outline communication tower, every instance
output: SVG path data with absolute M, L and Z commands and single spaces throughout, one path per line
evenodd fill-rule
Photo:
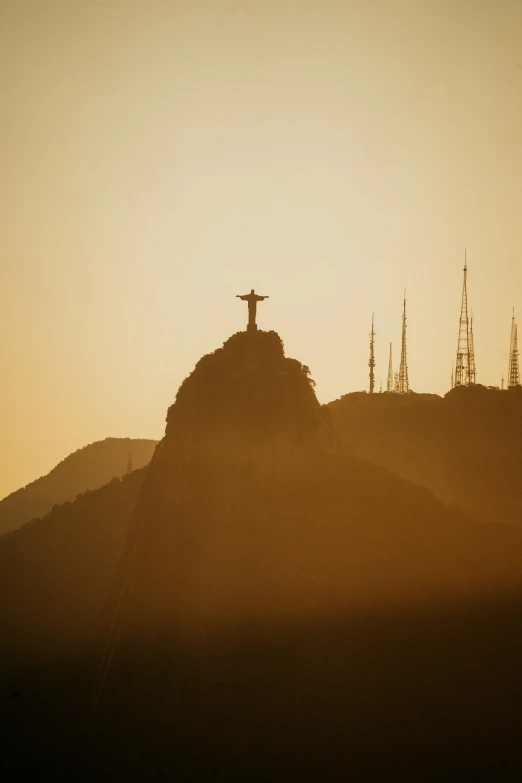
M 389 358 L 388 372 L 387 383 L 387 392 L 395 392 L 394 383 L 394 377 L 392 363 L 392 344 L 390 341 Z
M 455 386 L 468 386 L 476 382 L 475 364 L 473 346 L 473 337 L 470 338 L 470 326 L 468 314 L 467 281 L 467 253 L 465 249 L 464 275 L 459 326 L 459 333 L 455 372 Z
M 521 386 L 518 346 L 518 330 L 513 307 L 511 331 L 509 360 L 508 379 L 508 388 L 517 387 Z
M 401 356 L 399 372 L 399 393 L 404 394 L 409 393 L 408 369 L 407 360 L 406 333 L 406 292 L 404 294 L 402 325 L 402 337 Z
M 372 394 L 374 393 L 375 380 L 374 373 L 375 363 L 374 344 L 375 340 L 374 323 L 374 314 L 372 314 L 372 326 L 370 336 L 370 353 L 369 366 L 370 370 L 369 377 L 369 393 Z
M 469 372 L 470 380 L 470 384 L 476 384 L 476 371 L 475 358 L 474 343 L 473 320 L 473 313 L 471 313 L 470 326 L 469 361 L 470 370 Z

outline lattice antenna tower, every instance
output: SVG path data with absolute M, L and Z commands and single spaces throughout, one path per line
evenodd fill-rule
M 392 362 L 392 344 L 390 341 L 389 358 L 388 372 L 387 381 L 387 392 L 395 392 L 394 383 L 394 378 Z
M 370 336 L 370 353 L 369 366 L 370 370 L 369 375 L 369 393 L 374 394 L 375 380 L 374 370 L 375 366 L 375 355 L 374 351 L 375 343 L 374 320 L 374 314 L 372 314 L 372 326 Z
M 451 384 L 450 387 L 452 390 L 454 387 L 454 368 L 452 363 L 451 375 L 450 384 Z
M 465 249 L 465 257 L 463 287 L 462 293 L 461 310 L 459 325 L 459 333 L 455 372 L 455 386 L 469 386 L 471 382 L 470 363 L 470 333 L 468 313 L 467 284 L 467 252 Z
M 521 386 L 518 347 L 518 330 L 513 307 L 513 311 L 511 331 L 509 361 L 508 378 L 508 388 L 513 387 Z
M 402 323 L 402 337 L 401 356 L 399 372 L 399 393 L 404 394 L 410 393 L 409 392 L 408 367 L 407 362 L 406 328 L 406 292 L 404 292 L 403 312 Z
M 395 393 L 399 393 L 399 374 L 400 373 L 396 372 L 394 374 L 394 391 Z
M 474 343 L 473 320 L 473 313 L 472 311 L 470 320 L 469 343 L 469 381 L 472 385 L 476 384 L 476 369 L 475 358 Z
M 133 470 L 133 458 L 132 451 L 128 453 L 127 465 L 127 469 L 126 471 L 127 475 L 131 473 Z

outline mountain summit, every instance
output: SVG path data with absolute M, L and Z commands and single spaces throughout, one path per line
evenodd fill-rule
M 247 331 L 237 333 L 228 339 L 221 348 L 201 359 L 189 377 L 182 383 L 174 403 L 168 410 L 165 447 L 174 443 L 176 451 L 186 456 L 218 454 L 220 459 L 246 457 L 258 459 L 280 455 L 282 450 L 294 455 L 318 447 L 324 448 L 332 445 L 332 437 L 326 423 L 325 414 L 315 395 L 309 368 L 298 361 L 285 356 L 282 340 L 275 331 Z

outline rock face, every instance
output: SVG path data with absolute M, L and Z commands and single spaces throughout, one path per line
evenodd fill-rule
M 181 387 L 167 417 L 166 433 L 151 462 L 135 509 L 100 637 L 100 666 L 93 701 L 101 766 L 124 779 L 156 773 L 197 780 L 334 780 L 332 760 L 346 762 L 345 748 L 355 747 L 372 780 L 379 763 L 364 756 L 375 751 L 376 731 L 381 745 L 381 773 L 388 768 L 386 756 L 412 764 L 412 745 L 401 751 L 398 724 L 434 768 L 433 750 L 446 742 L 455 745 L 465 706 L 477 689 L 465 677 L 472 649 L 484 667 L 493 638 L 499 638 L 499 624 L 477 629 L 477 614 L 463 615 L 463 606 L 503 603 L 500 635 L 507 634 L 522 581 L 522 533 L 506 526 L 480 524 L 438 501 L 431 493 L 352 456 L 338 453 L 327 411 L 318 404 L 306 366 L 285 357 L 282 344 L 275 332 L 234 334 L 217 352 L 203 358 Z M 482 718 L 497 713 L 498 679 L 491 675 L 478 702 L 468 737 L 482 736 Z M 421 762 L 416 779 L 429 779 Z M 497 655 L 497 665 L 505 666 L 505 651 Z M 504 714 L 511 697 L 503 689 Z M 445 708 L 452 700 L 452 719 Z
M 108 438 L 88 445 L 68 456 L 46 475 L 11 494 L 0 501 L 0 534 L 9 532 L 36 518 L 44 516 L 50 512 L 53 506 L 73 501 L 80 493 L 96 489 L 106 484 L 114 478 L 119 478 L 126 473 L 128 453 L 132 452 L 133 469 L 138 469 L 150 463 L 157 441 L 142 439 L 118 438 Z

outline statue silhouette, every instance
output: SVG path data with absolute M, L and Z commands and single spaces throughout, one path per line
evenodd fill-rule
M 255 293 L 254 289 L 251 289 L 250 293 L 245 295 L 236 295 L 236 297 L 248 302 L 248 310 L 249 316 L 248 320 L 247 331 L 253 331 L 257 330 L 256 318 L 257 302 L 270 297 L 266 296 L 262 296 Z

